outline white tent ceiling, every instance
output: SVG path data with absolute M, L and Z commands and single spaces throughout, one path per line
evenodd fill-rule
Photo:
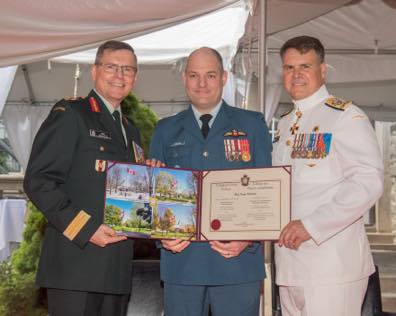
M 236 2 L 238 0 L 196 0 L 192 1 L 174 0 L 166 0 L 166 6 L 164 1 L 152 0 L 139 1 L 123 0 L 114 1 L 104 0 L 63 0 L 41 1 L 25 1 L 3 0 L 0 13 L 0 40 L 2 47 L 0 54 L 0 66 L 26 63 L 97 46 L 106 39 L 119 38 L 129 38 L 179 23 Z
M 116 1 L 102 0 L 93 1 L 89 0 L 16 1 L 11 0 L 3 0 L 0 13 L 0 40 L 2 47 L 0 54 L 0 66 L 4 66 L 31 62 L 95 47 L 105 40 L 113 38 L 128 39 L 176 24 L 237 2 L 239 0 L 168 0 L 164 1 L 152 0 L 120 0 Z M 270 20 L 269 29 L 273 32 L 290 27 L 335 8 L 350 0 L 324 0 L 316 2 L 311 0 L 266 0 Z
M 0 41 L 3 45 L 0 54 L 0 66 L 16 64 L 26 64 L 34 61 L 46 59 L 95 47 L 105 40 L 113 38 L 126 40 L 186 21 L 209 12 L 241 2 L 249 4 L 254 8 L 258 2 L 264 3 L 264 0 L 196 0 L 192 1 L 178 0 L 161 1 L 157 0 L 140 1 L 136 0 L 120 0 L 116 1 L 102 0 L 95 1 L 87 0 L 73 0 L 29 1 L 23 3 L 19 1 L 3 0 L 0 15 Z M 246 12 L 234 17 L 215 22 L 209 27 L 206 22 L 191 22 L 194 26 L 187 32 L 183 31 L 186 24 L 169 29 L 156 34 L 149 35 L 139 43 L 139 39 L 134 43 L 141 61 L 148 62 L 147 56 L 152 56 L 152 61 L 165 62 L 158 57 L 165 54 L 167 62 L 186 55 L 193 49 L 202 45 L 209 45 L 219 49 L 224 54 L 232 55 L 235 50 L 236 38 L 242 33 L 237 31 L 234 24 L 239 24 L 246 16 Z M 62 66 L 53 66 L 52 70 L 47 70 L 44 61 L 22 66 L 18 71 L 8 99 L 8 109 L 27 100 L 28 104 L 33 101 L 40 105 L 42 99 L 53 100 L 47 96 L 55 91 L 58 99 L 72 94 L 71 89 L 66 92 L 64 82 L 65 78 L 71 82 L 72 72 Z M 272 32 L 289 27 L 338 7 L 350 0 L 323 0 L 317 3 L 310 0 L 266 0 L 269 20 L 268 30 Z M 184 89 L 173 89 L 180 84 L 174 65 L 168 66 L 155 66 L 164 76 L 154 74 L 153 68 L 145 69 L 144 74 L 150 73 L 148 81 L 144 81 L 144 75 L 140 75 L 140 84 L 144 86 L 149 96 L 153 99 L 153 91 L 163 91 L 162 100 L 157 100 L 160 105 L 169 101 L 172 105 Z M 26 118 L 20 117 L 21 121 L 17 124 L 6 122 L 9 127 L 32 134 L 35 129 L 25 122 Z M 82 66 L 82 75 L 79 82 L 90 86 L 87 66 Z M 20 144 L 21 137 L 16 137 L 13 147 L 19 145 L 25 149 L 29 148 L 29 141 L 25 144 Z M 60 78 L 54 68 L 65 70 L 70 74 Z M 232 32 L 238 35 L 231 40 L 228 35 Z M 225 47 L 226 38 L 234 43 Z M 81 89 L 79 95 L 87 93 Z M 231 23 L 224 29 L 224 23 Z M 165 33 L 169 40 L 164 41 Z M 171 96 L 169 91 L 176 91 Z M 167 85 L 172 89 L 164 89 Z M 10 120 L 9 115 L 4 120 Z M 249 31 L 255 30 L 253 26 Z M 248 33 L 247 38 L 252 38 Z M 144 98 L 143 94 L 138 95 Z
M 356 0 L 350 5 L 346 5 L 295 27 L 272 34 L 267 38 L 268 60 L 268 84 L 275 86 L 281 84 L 281 63 L 279 55 L 279 49 L 286 40 L 299 35 L 309 35 L 319 38 L 325 46 L 326 52 L 326 61 L 329 66 L 328 82 L 332 92 L 340 97 L 352 100 L 360 106 L 374 119 L 388 121 L 396 121 L 396 37 L 394 33 L 396 26 L 396 0 Z M 254 55 L 258 43 L 254 42 L 251 58 L 254 62 L 257 58 Z M 284 93 L 280 100 L 285 106 L 290 100 Z M 253 65 L 252 69 L 257 72 L 257 65 Z M 244 52 L 248 51 L 245 44 Z
M 161 64 L 174 63 L 188 55 L 193 49 L 205 46 L 214 47 L 219 50 L 224 58 L 229 61 L 235 53 L 239 39 L 244 33 L 246 19 L 249 13 L 249 2 L 245 1 L 239 1 L 226 7 L 188 21 L 157 31 L 141 36 L 126 40 L 135 50 L 138 57 L 139 64 Z M 91 49 L 49 59 L 55 62 L 93 64 L 97 48 Z
M 9 55 L 23 62 L 43 56 L 59 55 L 63 50 L 57 51 L 59 46 L 63 47 L 69 43 L 62 43 L 62 32 L 66 31 L 71 22 L 80 22 L 83 28 L 82 33 L 86 31 L 87 24 L 92 25 L 98 23 L 97 27 L 100 31 L 106 25 L 115 30 L 114 36 L 119 35 L 117 25 L 109 26 L 115 10 L 119 10 L 124 20 L 129 16 L 124 14 L 129 4 L 132 12 L 132 3 L 136 3 L 137 7 L 132 17 L 138 16 L 139 26 L 144 19 L 163 17 L 159 22 L 166 22 L 170 15 L 171 7 L 182 1 L 167 0 L 167 9 L 162 8 L 155 14 L 150 11 L 154 6 L 155 0 L 145 3 L 145 11 L 137 1 L 119 2 L 111 10 L 104 5 L 104 1 L 92 3 L 85 1 L 62 0 L 60 6 L 61 10 L 51 8 L 53 15 L 60 14 L 59 18 L 52 18 L 46 21 L 48 14 L 40 16 L 38 12 L 44 9 L 45 2 L 37 2 L 28 6 L 32 11 L 19 8 L 19 14 L 25 15 L 25 19 L 29 21 L 17 27 L 28 27 L 31 22 L 32 30 L 25 30 L 29 41 L 28 45 L 22 45 L 21 37 L 14 38 L 5 31 L 11 29 L 10 34 L 17 32 L 11 28 L 17 25 L 14 13 L 18 10 L 17 4 L 13 2 L 10 7 L 0 11 L 0 26 L 5 24 L 5 28 L 0 28 L 0 40 L 8 43 L 7 50 L 0 52 L 0 64 L 10 62 Z M 203 45 L 211 46 L 220 50 L 227 59 L 234 54 L 237 40 L 241 35 L 246 17 L 246 4 L 251 7 L 257 6 L 257 2 L 249 0 L 243 1 L 205 1 L 191 1 L 189 6 L 185 5 L 175 11 L 174 17 L 182 11 L 191 15 L 200 13 L 210 6 L 214 8 L 227 6 L 222 10 L 143 36 L 134 38 L 130 40 L 137 52 L 140 64 L 145 63 L 163 64 L 188 55 L 193 49 Z M 52 65 L 52 70 L 48 70 L 45 61 L 25 66 L 26 71 L 18 70 L 15 81 L 8 99 L 14 103 L 22 100 L 51 101 L 64 96 L 71 96 L 73 92 L 74 69 L 69 69 L 67 77 L 63 71 L 56 71 L 60 68 L 64 71 L 67 67 Z M 348 1 L 349 0 L 324 0 L 314 4 L 311 0 L 267 0 L 268 24 L 270 31 L 281 29 L 300 23 L 302 20 L 322 14 Z M 90 50 L 51 60 L 76 63 L 92 62 L 94 50 Z M 173 74 L 165 75 L 166 79 L 172 78 L 177 89 L 177 95 L 162 94 L 162 100 L 179 100 L 182 88 L 178 76 L 173 75 L 175 70 L 173 66 L 166 69 Z M 140 97 L 146 100 L 159 100 L 150 82 L 148 89 L 138 88 L 146 85 L 143 80 L 144 75 L 140 75 L 140 83 L 137 88 Z M 83 95 L 91 84 L 87 68 L 82 67 L 82 76 L 80 80 L 79 95 Z M 80 20 L 84 6 L 93 6 L 93 15 L 87 15 L 88 23 Z M 49 29 L 44 33 L 45 26 L 51 28 L 51 23 L 58 20 L 65 25 L 54 30 Z M 31 85 L 34 98 L 30 96 L 25 81 L 26 74 L 31 77 Z M 60 34 L 55 38 L 50 36 L 51 42 L 42 34 L 54 32 Z M 39 53 L 28 49 L 35 42 Z M 165 72 L 164 66 L 159 66 L 159 77 Z M 76 32 L 80 24 L 75 24 L 71 32 Z M 111 15 L 99 18 L 98 13 Z M 245 36 L 249 40 L 252 35 L 248 32 Z M 257 23 L 257 13 L 252 19 Z M 75 17 L 72 13 L 72 9 L 77 10 Z M 98 32 L 95 38 L 104 35 Z M 69 87 L 65 90 L 62 94 L 62 87 Z M 5 19 L 1 18 L 3 14 L 8 15 Z M 38 23 L 39 18 L 46 22 Z M 256 27 L 248 30 L 254 32 Z M 137 35 L 131 33 L 130 38 Z M 292 12 L 300 13 L 294 16 Z M 14 19 L 8 18 L 14 14 Z M 161 83 L 157 89 L 161 90 Z M 146 18 L 139 16 L 145 14 Z M 7 25 L 7 21 L 13 22 Z M 70 50 L 76 50 L 71 46 Z

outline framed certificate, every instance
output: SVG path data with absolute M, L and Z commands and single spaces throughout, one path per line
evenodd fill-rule
M 291 182 L 291 167 L 272 167 L 251 169 L 203 171 L 202 182 L 200 216 L 200 235 L 209 240 L 274 240 L 278 239 L 280 231 L 290 220 Z
M 132 238 L 185 239 L 194 241 L 211 240 L 276 240 L 281 230 L 290 220 L 291 178 L 291 171 L 289 166 L 261 168 L 201 171 L 170 168 L 154 168 L 142 165 L 114 162 L 109 161 L 107 165 L 105 205 L 104 210 L 104 222 L 118 232 Z

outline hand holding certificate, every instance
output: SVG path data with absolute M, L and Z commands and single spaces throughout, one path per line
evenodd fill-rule
M 153 167 L 125 163 L 109 162 L 107 171 L 105 213 L 104 211 L 105 224 L 130 237 L 143 238 L 199 240 L 276 240 L 281 230 L 290 220 L 290 167 L 280 167 L 202 171 Z

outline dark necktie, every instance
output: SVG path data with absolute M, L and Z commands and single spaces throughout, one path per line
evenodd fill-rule
M 119 137 L 121 137 L 125 145 L 125 142 L 123 134 L 121 125 L 120 112 L 118 111 L 114 111 L 112 114 L 115 120 L 116 129 L 119 134 Z
M 207 136 L 209 132 L 210 127 L 209 126 L 209 121 L 211 120 L 212 116 L 211 114 L 205 114 L 199 117 L 202 122 L 201 132 L 202 132 L 204 138 L 206 139 Z

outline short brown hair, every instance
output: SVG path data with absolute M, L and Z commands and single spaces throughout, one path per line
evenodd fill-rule
M 126 50 L 130 51 L 133 55 L 135 59 L 136 64 L 137 62 L 137 58 L 133 48 L 127 43 L 120 41 L 112 40 L 110 40 L 100 45 L 97 51 L 95 61 L 95 65 L 99 64 L 103 55 L 105 50 L 115 51 L 118 50 Z
M 282 59 L 287 50 L 292 48 L 297 50 L 298 51 L 302 54 L 304 54 L 311 50 L 314 50 L 318 57 L 319 57 L 320 63 L 323 63 L 325 58 L 325 52 L 324 47 L 320 41 L 316 38 L 308 36 L 300 36 L 289 39 L 283 45 L 280 50 L 280 55 Z

